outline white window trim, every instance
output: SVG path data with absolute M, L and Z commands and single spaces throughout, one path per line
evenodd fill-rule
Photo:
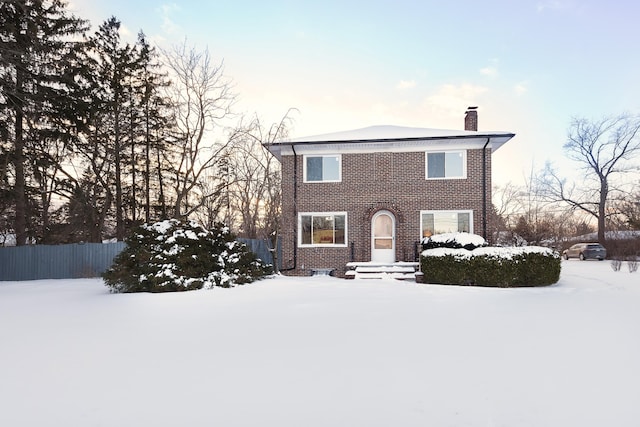
M 342 154 L 307 154 L 303 156 L 303 183 L 309 183 L 313 184 L 318 183 L 323 183 L 342 182 Z M 339 166 L 338 167 L 338 179 L 336 180 L 307 181 L 307 157 L 320 157 L 324 158 L 326 157 L 337 158 Z
M 442 213 L 446 214 L 449 213 L 457 213 L 455 214 L 464 213 L 469 213 L 469 233 L 474 233 L 474 219 L 473 210 L 420 210 L 420 216 L 419 220 L 420 228 L 417 234 L 420 236 L 420 240 L 424 237 L 422 236 L 423 230 L 423 214 L 427 214 Z
M 310 248 L 315 247 L 322 248 L 343 247 L 347 247 L 348 237 L 348 216 L 346 211 L 342 212 L 298 212 L 298 222 L 297 226 L 298 230 L 298 247 L 305 248 Z M 343 244 L 302 244 L 302 225 L 301 221 L 303 216 L 336 216 L 341 214 L 345 219 L 345 236 Z
M 432 150 L 425 152 L 425 180 L 442 180 L 467 179 L 467 150 Z M 434 177 L 430 178 L 428 175 L 428 154 L 432 154 L 435 153 L 462 153 L 462 176 L 450 177 Z

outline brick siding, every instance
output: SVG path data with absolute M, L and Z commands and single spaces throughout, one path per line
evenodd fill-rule
M 283 267 L 288 275 L 309 275 L 312 268 L 334 268 L 338 276 L 344 276 L 346 262 L 352 261 L 371 261 L 371 217 L 380 210 L 388 210 L 396 216 L 396 261 L 413 261 L 420 236 L 420 210 L 472 210 L 474 233 L 482 235 L 482 191 L 482 150 L 467 150 L 467 179 L 425 180 L 425 152 L 342 154 L 342 183 L 303 183 L 303 156 L 282 156 L 283 185 L 282 220 Z M 297 247 L 297 215 L 301 212 L 330 212 L 347 212 L 347 247 Z M 487 210 L 491 208 L 491 151 L 487 148 Z M 293 168 L 297 160 L 297 206 L 294 206 L 294 195 Z M 297 253 L 294 269 L 294 249 Z

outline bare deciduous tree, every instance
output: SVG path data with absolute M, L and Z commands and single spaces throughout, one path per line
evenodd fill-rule
M 640 190 L 638 190 L 640 182 L 636 181 L 636 189 L 626 197 L 612 202 L 615 206 L 616 212 L 619 214 L 616 219 L 616 224 L 620 230 L 628 229 L 631 230 L 640 230 Z
M 175 128 L 173 149 L 167 154 L 173 167 L 174 212 L 173 217 L 184 218 L 199 208 L 205 200 L 219 191 L 219 186 L 212 186 L 212 193 L 207 193 L 202 183 L 205 173 L 215 167 L 219 156 L 225 149 L 228 143 L 216 143 L 213 139 L 213 132 L 221 120 L 228 116 L 235 98 L 231 84 L 223 74 L 223 63 L 214 63 L 206 49 L 200 52 L 188 47 L 186 42 L 165 53 L 171 79 L 175 83 L 168 88 L 170 97 L 173 101 Z
M 572 209 L 582 211 L 597 219 L 598 227 L 598 242 L 605 243 L 606 218 L 612 214 L 607 208 L 607 203 L 612 193 L 621 190 L 614 187 L 613 179 L 617 176 L 635 170 L 634 166 L 631 162 L 640 152 L 640 117 L 624 114 L 614 117 L 608 117 L 593 121 L 582 118 L 574 119 L 569 130 L 568 140 L 564 146 L 569 158 L 579 163 L 585 177 L 578 183 L 568 184 L 566 178 L 561 177 L 548 163 L 539 182 L 546 200 L 567 203 Z
M 503 220 L 507 230 L 512 234 L 511 239 L 514 244 L 537 244 L 543 241 L 547 241 L 557 236 L 552 236 L 554 214 L 549 215 L 550 204 L 543 200 L 535 183 L 535 178 L 532 167 L 530 173 L 526 176 L 524 185 L 517 185 L 509 183 L 502 187 L 496 187 L 493 199 L 496 205 L 497 213 Z
M 233 149 L 228 154 L 228 171 L 230 184 L 228 188 L 229 206 L 237 216 L 240 232 L 243 237 L 269 239 L 272 248 L 276 248 L 280 224 L 281 186 L 280 163 L 268 149 L 269 145 L 286 137 L 290 120 L 290 110 L 280 121 L 266 128 L 257 117 L 246 125 L 240 124 L 230 138 Z M 277 254 L 274 253 L 274 266 L 277 266 Z

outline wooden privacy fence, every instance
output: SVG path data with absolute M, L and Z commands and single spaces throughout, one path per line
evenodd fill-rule
M 14 247 L 0 247 L 0 281 L 20 281 L 29 280 L 98 277 L 112 265 L 113 260 L 127 245 L 123 242 L 116 242 L 112 243 L 93 243 L 58 245 L 33 245 Z M 246 244 L 258 257 L 267 263 L 272 263 L 272 258 L 267 241 L 258 239 L 242 239 L 237 239 Z

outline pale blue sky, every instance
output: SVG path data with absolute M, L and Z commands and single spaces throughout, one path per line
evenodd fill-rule
M 292 136 L 297 137 L 347 130 L 373 125 L 394 125 L 452 129 L 462 129 L 466 106 L 479 106 L 479 130 L 513 131 L 517 136 L 494 155 L 494 183 L 521 182 L 532 167 L 541 168 L 546 160 L 559 161 L 572 116 L 593 118 L 625 112 L 640 113 L 640 57 L 638 53 L 640 3 L 630 0 L 593 1 L 566 0 L 404 1 L 261 1 L 245 0 L 210 2 L 187 0 L 162 1 L 148 0 L 70 0 L 71 8 L 81 17 L 89 19 L 95 27 L 114 14 L 133 38 L 140 29 L 162 47 L 186 41 L 200 48 L 207 47 L 214 58 L 225 61 L 226 74 L 232 79 L 239 97 L 237 112 L 256 113 L 269 122 L 278 120 L 290 108 L 297 108 Z

